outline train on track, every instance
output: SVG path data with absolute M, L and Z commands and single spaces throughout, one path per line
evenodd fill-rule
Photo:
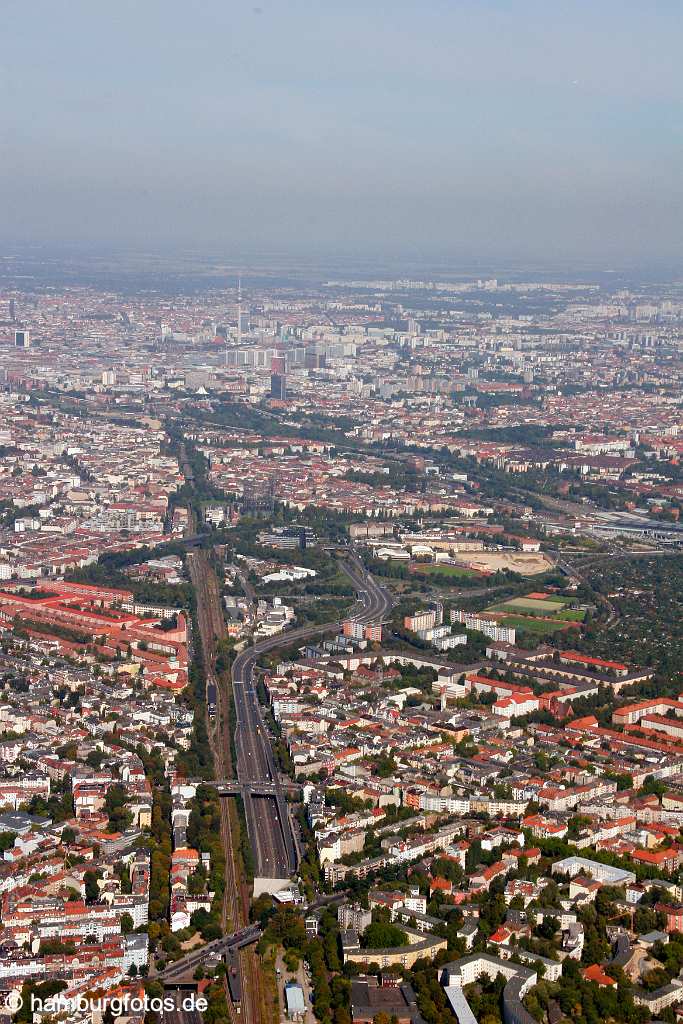
M 226 977 L 231 1001 L 238 1009 L 242 999 L 242 988 L 239 957 L 239 952 L 236 950 L 229 950 L 225 956 L 227 971 Z
M 215 719 L 217 712 L 217 688 L 215 682 L 208 680 L 206 687 L 206 703 L 208 715 L 211 720 Z

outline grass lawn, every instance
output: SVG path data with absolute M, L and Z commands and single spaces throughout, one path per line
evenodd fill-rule
M 561 617 L 561 610 L 552 611 L 548 610 L 530 608 L 525 606 L 521 607 L 511 601 L 492 605 L 486 609 L 486 612 L 495 613 L 519 614 L 541 619 L 546 618 L 557 618 Z
M 569 626 L 569 622 L 561 622 L 543 617 L 538 618 L 513 615 L 507 615 L 500 622 L 506 626 L 515 628 L 521 632 L 531 633 L 539 637 L 551 635 L 556 632 L 565 629 Z
M 565 609 L 565 610 L 558 612 L 555 617 L 566 621 L 579 622 L 583 622 L 586 614 L 584 610 L 577 610 Z
M 491 612 L 499 612 L 529 616 L 543 620 L 562 620 L 566 622 L 582 622 L 586 616 L 584 611 L 565 608 L 569 601 L 563 598 L 541 599 L 517 597 L 490 606 L 486 611 Z M 547 632 L 553 632 L 550 628 Z
M 420 575 L 425 574 L 429 575 L 442 574 L 446 576 L 459 577 L 471 577 L 477 575 L 475 571 L 467 568 L 449 565 L 444 565 L 436 563 L 422 564 L 419 569 L 415 570 L 415 574 Z
M 528 611 L 534 614 L 556 614 L 559 608 L 570 602 L 566 601 L 559 601 L 561 602 L 521 597 L 516 597 L 504 602 L 501 606 L 502 610 L 509 608 L 513 610 Z

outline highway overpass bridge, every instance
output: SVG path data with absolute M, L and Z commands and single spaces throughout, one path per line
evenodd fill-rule
M 235 716 L 236 780 L 225 780 L 219 792 L 227 796 L 239 793 L 243 801 L 249 839 L 254 855 L 255 865 L 254 894 L 279 891 L 297 870 L 301 855 L 297 835 L 290 818 L 287 794 L 298 791 L 291 782 L 282 780 L 275 760 L 270 737 L 264 723 L 256 689 L 254 670 L 260 655 L 282 646 L 304 641 L 339 629 L 339 623 L 334 622 L 323 625 L 295 628 L 264 639 L 239 653 L 232 665 L 232 685 Z M 356 588 L 358 601 L 351 613 L 359 622 L 381 622 L 392 608 L 392 597 L 367 571 L 354 552 L 340 564 Z
M 234 779 L 226 780 L 212 780 L 207 784 L 216 788 L 220 796 L 262 796 L 276 797 L 280 791 L 287 795 L 300 796 L 301 792 L 301 785 L 290 780 L 280 780 L 279 790 L 273 782 L 264 781 L 250 782 L 240 782 Z

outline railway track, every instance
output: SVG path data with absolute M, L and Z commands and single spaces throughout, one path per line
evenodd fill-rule
M 237 775 L 241 783 L 264 783 L 275 788 L 272 796 L 245 795 L 245 809 L 249 838 L 254 852 L 259 877 L 270 880 L 284 880 L 294 873 L 298 865 L 298 853 L 290 825 L 288 810 L 270 740 L 263 722 L 254 677 L 254 670 L 260 655 L 270 650 L 338 628 L 337 622 L 293 629 L 259 641 L 239 654 L 232 665 L 232 679 L 236 726 Z M 339 564 L 357 589 L 357 601 L 347 614 L 363 624 L 385 620 L 392 607 L 392 597 L 366 570 L 354 552 Z
M 220 586 L 204 552 L 190 552 L 187 557 L 188 569 L 196 593 L 197 617 L 205 664 L 207 683 L 213 682 L 216 694 L 216 714 L 213 722 L 207 717 L 207 729 L 214 759 L 215 771 L 218 777 L 227 779 L 235 777 L 231 757 L 229 708 L 230 700 L 227 683 L 215 674 L 216 644 L 226 635 L 221 605 Z M 221 800 L 221 832 L 225 854 L 225 887 L 222 918 L 222 926 L 226 933 L 235 932 L 248 923 L 250 899 L 249 888 L 238 870 L 233 838 L 240 826 L 234 801 Z M 247 949 L 239 953 L 242 1001 L 241 1011 L 242 1019 L 257 1024 L 262 1019 L 261 1010 L 262 1001 L 261 980 L 255 951 Z M 239 1020 L 235 1005 L 229 1000 L 232 1022 Z
M 207 717 L 207 724 L 217 775 L 228 780 L 237 774 L 241 781 L 271 781 L 279 791 L 279 776 L 269 739 L 262 721 L 252 671 L 261 653 L 296 640 L 321 634 L 337 627 L 336 623 L 296 629 L 260 642 L 238 656 L 232 667 L 232 691 L 237 725 L 236 740 L 238 764 L 232 765 L 229 709 L 231 695 L 226 681 L 218 678 L 215 671 L 216 644 L 225 637 L 219 582 L 204 551 L 188 552 L 187 561 L 197 600 L 197 617 L 208 682 L 215 686 L 216 712 L 213 722 Z M 266 877 L 287 877 L 296 866 L 296 851 L 290 831 L 284 797 L 278 791 L 275 798 L 250 798 L 244 803 L 258 865 Z M 223 912 L 223 926 L 226 932 L 234 932 L 248 922 L 250 893 L 237 867 L 233 839 L 237 818 L 233 801 L 223 800 L 221 804 L 221 828 L 226 856 L 226 881 Z M 357 588 L 357 600 L 350 613 L 360 622 L 380 621 L 390 612 L 392 601 L 387 590 L 376 583 L 355 554 L 342 567 Z M 245 949 L 239 953 L 242 997 L 242 1019 L 254 1024 L 263 1020 L 264 1001 L 261 975 L 255 949 Z M 233 1022 L 236 1008 L 230 1003 Z

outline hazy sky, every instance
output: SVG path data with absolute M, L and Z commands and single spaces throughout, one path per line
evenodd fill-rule
M 618 262 L 683 257 L 683 6 L 679 0 L 498 0 L 363 0 L 31 0 L 3 0 L 0 74 L 0 240 L 87 241 L 150 246 L 184 245 L 297 251 L 407 253 L 597 259 Z

